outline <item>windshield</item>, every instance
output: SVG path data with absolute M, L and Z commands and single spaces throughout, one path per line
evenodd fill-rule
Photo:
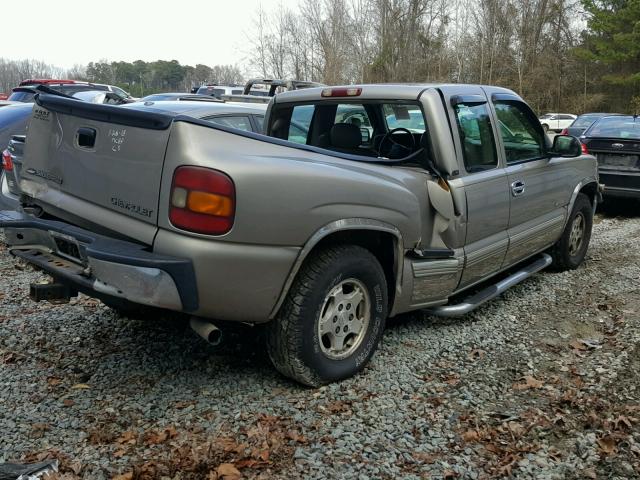
M 33 103 L 35 94 L 33 92 L 19 91 L 17 92 L 13 92 L 8 98 L 9 101 L 15 101 L 27 103 Z
M 640 118 L 636 118 L 631 116 L 621 116 L 619 117 L 606 117 L 599 120 L 590 128 L 586 134 L 589 137 L 595 137 L 640 139 Z
M 423 133 L 425 130 L 425 124 L 422 112 L 418 106 L 397 104 L 385 104 L 384 109 L 386 122 L 389 130 L 392 130 L 398 128 L 403 128 L 407 129 L 413 133 Z

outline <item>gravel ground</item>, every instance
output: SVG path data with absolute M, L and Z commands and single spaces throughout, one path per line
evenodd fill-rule
M 575 272 L 539 274 L 461 320 L 442 320 L 416 313 L 390 321 L 382 346 L 365 372 L 353 379 L 312 391 L 280 377 L 271 367 L 254 330 L 232 332 L 221 349 L 208 346 L 180 322 L 163 319 L 140 321 L 120 317 L 96 301 L 82 296 L 67 305 L 34 304 L 26 298 L 27 284 L 43 276 L 0 251 L 0 461 L 33 461 L 52 457 L 61 460 L 61 478 L 125 479 L 348 478 L 549 478 L 640 478 L 640 333 L 637 328 L 640 309 L 640 212 L 631 210 L 599 213 L 586 263 Z

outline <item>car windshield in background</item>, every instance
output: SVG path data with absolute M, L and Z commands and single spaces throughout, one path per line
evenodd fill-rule
M 186 94 L 178 94 L 180 95 L 172 94 L 153 94 L 148 96 L 141 99 L 140 101 L 146 102 L 147 101 L 163 101 L 174 100 L 180 97 L 181 96 L 186 96 Z
M 26 103 L 32 103 L 35 95 L 36 94 L 32 92 L 22 91 L 16 91 L 18 92 L 14 92 L 8 97 L 8 101 L 14 101 Z
M 605 117 L 596 122 L 585 134 L 588 137 L 595 137 L 640 139 L 640 119 L 632 116 L 620 116 L 618 117 Z

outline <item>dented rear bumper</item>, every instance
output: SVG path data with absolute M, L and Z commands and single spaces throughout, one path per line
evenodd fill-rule
M 100 235 L 60 221 L 40 219 L 27 214 L 14 211 L 0 211 L 0 227 L 4 230 L 6 242 L 11 253 L 42 269 L 54 278 L 56 282 L 68 285 L 79 291 L 98 298 L 116 298 L 140 304 L 179 311 L 191 312 L 197 310 L 199 305 L 194 269 L 191 260 L 149 252 L 144 245 Z

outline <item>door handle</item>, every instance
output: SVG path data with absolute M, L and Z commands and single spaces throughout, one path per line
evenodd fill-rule
M 77 146 L 84 148 L 92 148 L 95 146 L 96 134 L 96 130 L 92 128 L 81 127 L 77 131 L 76 136 Z
M 513 197 L 522 195 L 525 191 L 525 184 L 522 180 L 518 180 L 511 183 L 511 189 Z

